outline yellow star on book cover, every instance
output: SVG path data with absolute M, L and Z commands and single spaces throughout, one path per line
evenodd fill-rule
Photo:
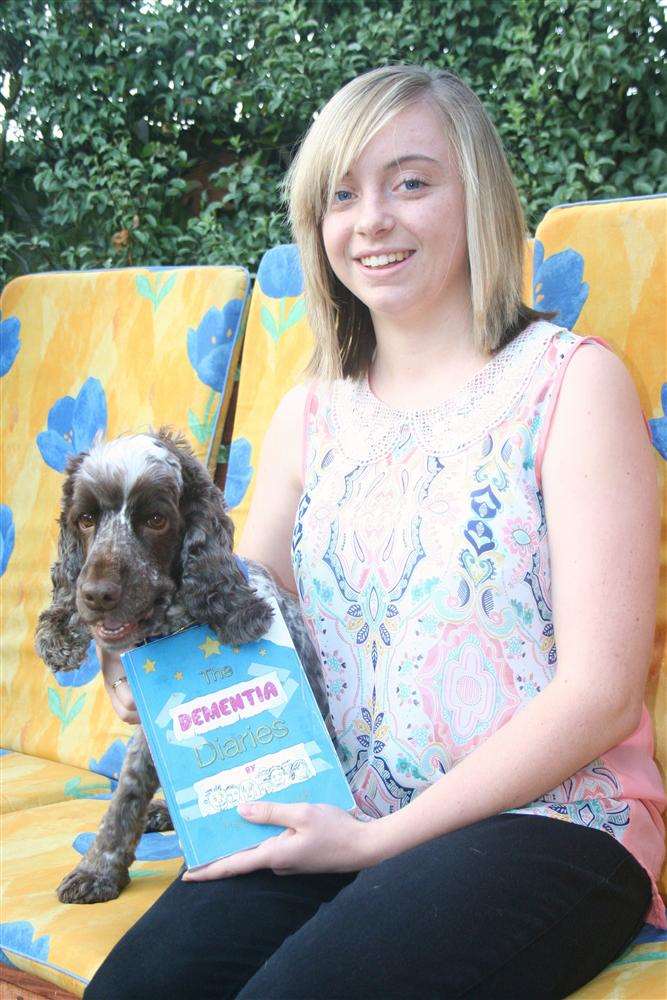
M 150 660 L 151 659 L 144 661 L 143 668 L 146 673 L 155 672 L 156 668 L 156 661 Z
M 183 674 L 181 671 L 177 671 L 174 675 L 174 680 L 180 681 L 183 680 Z
M 220 642 L 211 638 L 210 636 L 207 636 L 205 642 L 198 646 L 206 659 L 212 655 L 220 653 Z

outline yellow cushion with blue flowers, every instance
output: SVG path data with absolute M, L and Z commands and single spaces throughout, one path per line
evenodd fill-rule
M 303 291 L 303 280 L 298 250 L 293 244 L 271 248 L 261 259 L 251 299 L 243 349 L 243 357 L 234 424 L 233 437 L 229 451 L 225 485 L 225 498 L 239 535 L 246 518 L 253 490 L 253 479 L 263 438 L 272 415 L 283 395 L 298 382 L 311 354 L 314 339 L 307 319 Z
M 113 778 L 43 758 L 2 749 L 0 753 L 0 814 L 77 798 L 108 797 L 116 785 L 117 773 Z
M 5 748 L 113 776 L 131 730 L 115 716 L 103 687 L 93 646 L 80 668 L 52 676 L 37 657 L 33 649 L 35 621 L 50 598 L 49 568 L 56 552 L 57 524 L 63 473 L 68 456 L 89 447 L 98 431 L 112 436 L 166 424 L 185 432 L 199 457 L 205 460 L 230 380 L 240 339 L 240 322 L 248 288 L 248 273 L 240 268 L 204 267 L 145 271 L 136 269 L 27 276 L 11 282 L 2 294 L 2 453 L 4 474 L 2 504 L 2 741 Z
M 167 424 L 183 432 L 200 458 L 215 468 L 218 430 L 224 422 L 240 348 L 249 280 L 246 269 L 231 267 L 186 267 L 36 275 L 13 280 L 2 293 L 0 332 L 3 491 L 0 507 L 1 664 L 2 702 L 0 763 L 3 847 L 0 959 L 78 993 L 114 943 L 165 888 L 181 863 L 176 834 L 145 834 L 140 843 L 130 885 L 117 902 L 96 906 L 94 922 L 86 908 L 59 904 L 54 889 L 87 849 L 115 786 L 132 730 L 115 716 L 105 691 L 92 645 L 82 666 L 53 677 L 33 650 L 36 619 L 51 597 L 49 569 L 56 553 L 57 525 L 63 474 L 68 456 L 89 447 L 98 431 L 111 436 Z
M 138 846 L 136 860 L 130 870 L 131 883 L 116 900 L 92 906 L 60 904 L 54 889 L 86 852 L 108 805 L 107 801 L 78 799 L 5 814 L 3 820 L 2 923 L 0 927 L 0 960 L 55 984 L 79 996 L 94 973 L 116 942 L 139 918 L 174 879 L 182 862 L 176 833 L 144 834 Z
M 534 240 L 533 289 L 535 307 L 558 311 L 555 321 L 580 333 L 605 339 L 622 358 L 634 378 L 655 448 L 656 470 L 664 493 L 666 478 L 667 443 L 665 345 L 667 249 L 667 196 L 572 204 L 550 210 L 538 227 Z M 631 948 L 591 983 L 574 994 L 582 1000 L 613 997 L 622 1000 L 656 1000 L 667 995 L 667 933 L 647 925 Z M 656 759 L 664 777 L 667 766 L 667 661 L 665 645 L 667 614 L 667 504 L 663 505 L 661 584 L 655 641 L 647 691 L 647 703 L 653 719 L 656 741 Z M 662 872 L 661 891 L 667 892 L 667 866 Z

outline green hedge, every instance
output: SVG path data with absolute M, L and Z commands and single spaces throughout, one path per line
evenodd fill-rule
M 0 138 L 3 226 L 0 242 L 2 279 L 31 271 L 141 265 L 242 262 L 253 268 L 265 247 L 288 238 L 277 187 L 293 148 L 317 109 L 344 82 L 367 69 L 391 62 L 416 62 L 454 69 L 478 92 L 496 122 L 508 150 L 531 228 L 549 207 L 560 202 L 653 193 L 663 188 L 666 163 L 660 27 L 664 16 L 657 0 L 274 0 L 4 0 L 0 7 L 0 58 L 4 111 Z

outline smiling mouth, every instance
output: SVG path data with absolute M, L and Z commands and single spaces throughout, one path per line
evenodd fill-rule
M 126 642 L 129 638 L 138 639 L 137 633 L 145 631 L 150 624 L 151 613 L 137 620 L 132 621 L 118 622 L 111 620 L 98 622 L 90 627 L 95 637 L 105 645 L 111 645 Z
M 371 255 L 357 258 L 357 261 L 367 268 L 375 270 L 378 269 L 386 269 L 404 261 L 413 255 L 417 251 L 411 250 L 399 251 L 385 254 Z
M 139 622 L 126 622 L 112 626 L 101 622 L 94 626 L 93 630 L 96 636 L 105 644 L 119 642 L 126 639 L 138 629 Z

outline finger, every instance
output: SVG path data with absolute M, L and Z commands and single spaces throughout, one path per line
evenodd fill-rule
M 121 684 L 117 685 L 113 693 L 118 701 L 127 711 L 136 713 L 136 704 L 132 696 L 132 692 L 126 680 Z
M 120 687 L 114 691 L 109 684 L 107 690 L 109 694 L 112 706 L 119 717 L 126 723 L 135 725 L 139 723 L 139 717 L 136 710 L 136 706 L 130 695 L 124 698 L 118 694 Z
M 119 653 L 109 651 L 96 644 L 96 653 L 106 682 L 113 682 L 114 679 L 122 675 L 123 671 Z
M 304 825 L 307 821 L 310 807 L 306 804 L 298 803 L 285 803 L 265 801 L 242 803 L 236 808 L 240 815 L 249 821 L 255 823 L 278 825 L 294 828 Z
M 192 871 L 186 871 L 182 877 L 183 881 L 191 882 L 205 881 L 230 877 L 246 874 L 259 869 L 271 867 L 268 860 L 269 851 L 264 843 L 257 847 L 242 851 L 224 858 Z

